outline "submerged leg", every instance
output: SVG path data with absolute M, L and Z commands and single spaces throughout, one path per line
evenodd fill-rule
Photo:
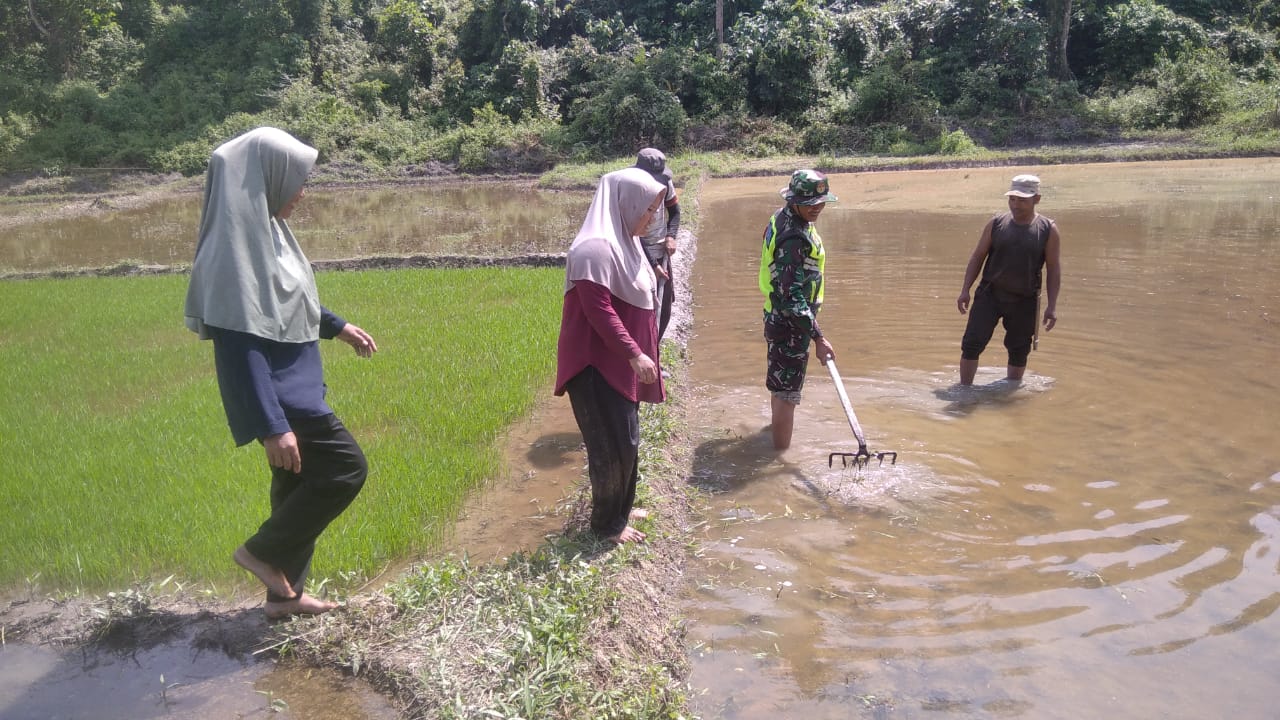
M 776 450 L 784 450 L 790 447 L 793 434 L 796 404 L 777 395 L 771 395 L 771 429 L 773 445 Z

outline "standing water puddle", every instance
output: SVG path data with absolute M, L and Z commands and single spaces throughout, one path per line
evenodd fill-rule
M 0 717 L 10 720 L 130 719 L 156 717 L 189 719 L 270 717 L 287 718 L 348 718 L 352 720 L 390 720 L 399 717 L 387 700 L 363 684 L 334 673 L 257 662 L 250 657 L 232 657 L 216 649 L 200 650 L 185 636 L 153 648 L 117 652 L 109 650 L 58 650 L 51 647 L 9 644 L 0 650 L 0 665 L 5 679 L 0 684 Z

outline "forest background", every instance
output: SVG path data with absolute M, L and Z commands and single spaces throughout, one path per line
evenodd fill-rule
M 289 130 L 320 149 L 323 164 L 361 174 L 538 173 L 564 162 L 597 162 L 653 144 L 670 152 L 721 151 L 746 155 L 965 155 L 996 147 L 1186 140 L 1230 154 L 1273 151 L 1280 136 L 1278 93 L 1280 0 L 889 0 L 878 3 L 812 0 L 120 0 L 6 0 L 0 4 L 0 172 L 64 173 L 83 168 L 131 168 L 199 175 L 216 145 L 249 128 L 269 123 Z

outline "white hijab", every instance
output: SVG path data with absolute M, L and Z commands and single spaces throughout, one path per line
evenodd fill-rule
M 206 325 L 243 332 L 276 341 L 295 343 L 314 341 L 319 337 L 320 304 L 311 265 L 284 220 L 275 216 L 301 189 L 317 158 L 317 151 L 282 130 L 262 126 L 221 145 L 212 153 L 206 179 L 199 235 L 185 307 L 186 325 L 203 339 L 210 338 Z
M 644 170 L 631 167 L 609 173 L 602 177 L 583 224 L 567 253 L 565 293 L 569 291 L 577 280 L 587 280 L 609 288 L 613 295 L 632 305 L 647 309 L 655 308 L 654 290 L 656 278 L 636 236 L 645 229 L 638 224 L 656 197 L 666 189 Z

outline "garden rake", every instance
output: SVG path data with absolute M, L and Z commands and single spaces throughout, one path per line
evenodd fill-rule
M 828 359 L 825 364 L 837 391 L 840 401 L 859 446 L 857 452 L 834 452 L 829 454 L 829 467 L 833 467 L 834 457 L 842 457 L 842 468 L 852 466 L 859 468 L 865 467 L 873 457 L 877 459 L 881 465 L 886 457 L 890 458 L 892 464 L 896 464 L 897 452 L 869 452 L 864 435 L 850 402 L 842 382 L 841 377 L 833 359 Z

